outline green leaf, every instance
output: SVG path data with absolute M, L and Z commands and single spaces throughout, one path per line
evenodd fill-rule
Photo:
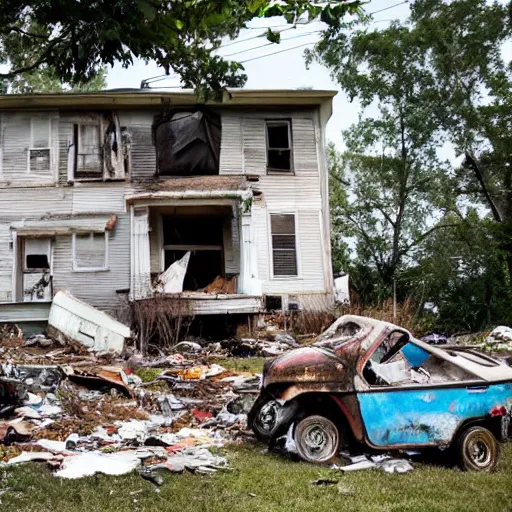
M 183 21 L 182 21 L 178 19 L 176 19 L 175 22 L 175 24 L 178 29 L 178 30 L 182 30 L 184 26 L 184 25 Z

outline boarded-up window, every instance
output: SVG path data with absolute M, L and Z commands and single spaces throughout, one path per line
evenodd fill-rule
M 50 171 L 50 119 L 47 117 L 35 117 L 31 119 L 31 126 L 29 156 L 29 171 Z
M 291 129 L 291 122 L 286 121 L 266 121 L 267 143 L 267 170 L 278 172 L 290 172 L 292 168 Z
M 108 233 L 88 233 L 86 234 L 75 234 L 73 240 L 73 258 L 74 270 L 105 270 L 108 266 L 108 251 L 107 247 L 108 241 Z
M 271 214 L 271 221 L 272 250 L 273 262 L 273 276 L 297 276 L 296 232 L 295 231 L 295 216 L 292 214 L 282 214 L 284 215 Z
M 77 150 L 76 161 L 75 178 L 96 179 L 102 179 L 103 175 L 101 152 L 100 133 L 99 124 L 81 124 L 75 126 L 75 137 Z

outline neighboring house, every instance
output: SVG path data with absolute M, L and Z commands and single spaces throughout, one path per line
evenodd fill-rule
M 0 321 L 45 320 L 54 291 L 64 289 L 101 310 L 115 314 L 123 302 L 151 297 L 155 277 L 190 251 L 190 259 L 182 293 L 175 300 L 192 299 L 195 314 L 254 313 L 268 309 L 320 309 L 333 302 L 328 201 L 328 178 L 325 155 L 325 126 L 331 114 L 333 91 L 233 90 L 222 102 L 201 106 L 190 90 L 168 93 L 128 90 L 81 94 L 0 95 Z M 209 293 L 200 292 L 217 277 L 236 278 L 235 293 Z

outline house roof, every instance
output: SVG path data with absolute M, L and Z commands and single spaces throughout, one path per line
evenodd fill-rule
M 69 92 L 42 94 L 18 94 L 0 95 L 0 109 L 9 109 L 32 108 L 36 109 L 49 108 L 109 108 L 136 107 L 180 106 L 193 105 L 199 103 L 195 91 L 185 89 L 168 92 L 163 92 L 156 90 L 132 89 L 113 89 L 89 93 Z M 223 95 L 222 101 L 210 103 L 217 106 L 311 106 L 330 105 L 337 92 L 329 90 L 315 90 L 303 89 L 299 90 L 249 89 L 231 89 Z

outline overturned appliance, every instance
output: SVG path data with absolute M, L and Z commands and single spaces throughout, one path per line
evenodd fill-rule
M 344 448 L 355 442 L 362 443 L 373 449 L 383 450 L 454 446 L 460 465 L 463 469 L 490 471 L 497 464 L 499 444 L 512 438 L 511 420 L 512 410 L 512 368 L 499 361 L 481 353 L 455 346 L 436 347 L 415 339 L 408 331 L 389 323 L 362 317 L 346 315 L 340 318 L 322 334 L 314 346 L 295 349 L 267 362 L 263 370 L 261 392 L 249 415 L 249 423 L 258 438 L 271 442 L 291 430 L 299 455 L 307 462 L 328 463 Z
M 50 335 L 63 344 L 78 342 L 91 352 L 101 352 L 122 353 L 124 346 L 125 340 L 131 336 L 130 328 L 119 322 L 107 314 L 81 301 L 65 291 L 59 291 L 54 297 L 50 311 L 48 323 Z

